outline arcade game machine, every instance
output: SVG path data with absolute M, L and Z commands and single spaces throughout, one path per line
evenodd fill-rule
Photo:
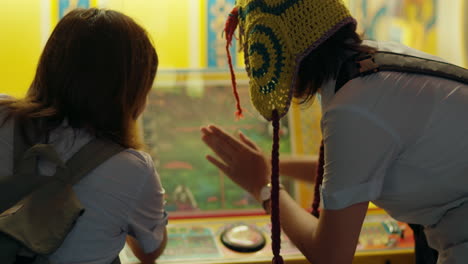
M 166 190 L 167 210 L 170 216 L 168 227 L 169 241 L 164 254 L 158 259 L 158 263 L 271 263 L 270 221 L 256 201 L 205 160 L 205 155 L 211 152 L 201 143 L 199 128 L 210 123 L 217 124 L 232 132 L 240 130 L 267 151 L 271 148 L 271 127 L 251 106 L 248 100 L 248 78 L 243 70 L 242 55 L 235 57 L 238 87 L 245 114 L 243 119 L 236 121 L 234 116 L 235 106 L 225 54 L 225 41 L 221 36 L 226 16 L 234 4 L 233 0 L 208 0 L 204 1 L 155 1 L 157 8 L 175 14 L 164 23 L 171 29 L 158 29 L 154 30 L 155 45 L 159 52 L 161 62 L 154 88 L 151 93 L 141 124 L 144 137 Z M 402 42 L 429 43 L 425 38 L 435 38 L 433 31 L 435 15 L 433 6 L 421 14 L 414 7 L 419 5 L 421 1 L 350 1 L 349 5 L 357 17 L 363 21 L 361 29 L 373 38 L 397 40 Z M 372 205 L 363 225 L 354 263 L 414 263 L 412 231 L 406 224 L 396 221 Z M 295 105 L 287 118 L 282 120 L 280 152 L 284 155 L 316 155 L 321 137 L 319 125 L 320 113 L 319 106 L 315 103 L 310 105 Z M 313 187 L 308 184 L 296 182 L 283 177 L 282 183 L 304 208 L 310 208 Z M 287 263 L 309 263 L 283 233 L 281 249 Z M 123 263 L 133 264 L 139 262 L 126 246 L 120 255 Z M 385 29 L 390 36 L 381 35 L 379 27 L 386 25 L 388 20 L 394 21 L 396 25 Z M 416 23 L 423 19 L 426 24 L 421 25 Z M 124 2 L 123 6 L 129 7 L 129 2 Z M 420 35 L 414 35 L 414 27 Z M 429 52 L 436 47 L 428 46 Z M 164 37 L 172 39 L 165 43 Z
M 169 241 L 165 252 L 157 263 L 271 263 L 270 234 L 269 219 L 258 204 L 206 161 L 204 157 L 209 151 L 200 140 L 199 127 L 210 123 L 218 124 L 233 132 L 241 130 L 267 151 L 271 148 L 270 127 L 251 107 L 248 101 L 247 76 L 243 71 L 242 54 L 234 58 L 241 97 L 246 117 L 238 122 L 234 117 L 234 104 L 224 49 L 225 41 L 220 37 L 226 16 L 235 0 L 55 0 L 47 1 L 31 1 L 27 7 L 20 1 L 13 1 L 2 10 L 2 17 L 6 22 L 0 24 L 3 33 L 15 21 L 37 21 L 32 24 L 18 23 L 16 31 L 25 30 L 32 34 L 13 35 L 1 44 L 1 55 L 8 59 L 0 61 L 1 78 L 2 92 L 19 96 L 24 95 L 27 85 L 25 75 L 32 76 L 41 47 L 59 18 L 70 8 L 94 6 L 119 10 L 133 17 L 148 30 L 155 43 L 160 61 L 158 75 L 141 122 L 142 132 L 166 190 L 167 210 L 170 216 L 168 227 Z M 369 38 L 400 41 L 408 45 L 446 58 L 466 67 L 468 44 L 468 17 L 461 14 L 468 12 L 467 0 L 348 0 L 349 7 L 361 25 L 361 29 Z M 369 211 L 361 233 L 354 263 L 413 263 L 413 234 L 407 225 L 396 221 L 374 206 Z M 289 113 L 289 118 L 281 120 L 281 155 L 315 155 L 321 138 L 319 126 L 320 110 L 316 103 L 308 107 L 295 105 Z M 313 187 L 307 184 L 283 178 L 282 183 L 304 208 L 310 208 Z M 308 263 L 295 247 L 283 234 L 281 249 L 287 263 Z M 123 264 L 139 263 L 126 246 L 120 254 Z M 24 36 L 31 38 L 23 55 L 11 52 L 20 43 L 25 43 Z M 455 48 L 448 48 L 454 41 L 460 44 Z M 21 65 L 11 64 L 21 60 Z M 439 25 L 450 25 L 440 29 Z M 22 74 L 11 74 L 13 70 Z M 18 56 L 13 58 L 8 53 Z

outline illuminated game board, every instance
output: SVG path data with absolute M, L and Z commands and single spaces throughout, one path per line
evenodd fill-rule
M 217 218 L 197 220 L 180 220 L 170 221 L 168 228 L 169 238 L 167 248 L 159 259 L 157 263 L 271 263 L 272 255 L 271 251 L 270 228 L 269 218 L 265 216 L 257 216 L 253 217 L 243 217 Z M 397 222 L 385 214 L 370 214 L 366 217 L 359 240 L 356 256 L 356 263 L 411 263 L 413 247 L 412 231 L 406 224 Z M 253 227 L 261 232 L 266 240 L 266 245 L 258 251 L 247 253 L 237 252 L 226 247 L 221 241 L 221 236 L 226 229 L 239 224 Z M 283 233 L 282 238 L 281 253 L 287 262 L 294 261 L 298 263 L 307 263 L 296 247 L 295 247 Z M 120 255 L 123 263 L 130 264 L 139 263 L 127 246 Z M 242 238 L 248 240 L 251 235 L 245 233 Z
M 271 125 L 260 117 L 253 109 L 248 99 L 248 91 L 245 85 L 239 86 L 239 93 L 243 99 L 244 118 L 236 121 L 234 114 L 235 104 L 228 77 L 225 73 L 224 82 L 217 84 L 205 84 L 201 86 L 195 85 L 193 80 L 179 84 L 175 83 L 168 87 L 159 86 L 151 91 L 146 110 L 143 116 L 142 123 L 145 140 L 148 144 L 149 151 L 154 160 L 167 194 L 167 211 L 196 212 L 223 210 L 258 208 L 258 203 L 247 193 L 239 188 L 215 167 L 206 160 L 205 155 L 211 153 L 201 140 L 200 127 L 209 124 L 217 124 L 232 132 L 241 131 L 262 147 L 266 152 L 271 149 L 272 135 Z M 280 127 L 281 139 L 280 152 L 289 154 L 291 145 L 287 119 L 283 119 Z M 200 73 L 202 77 L 214 79 L 209 72 Z M 289 191 L 293 192 L 290 182 L 286 181 L 282 184 L 290 187 Z M 188 75 L 180 74 L 179 77 Z

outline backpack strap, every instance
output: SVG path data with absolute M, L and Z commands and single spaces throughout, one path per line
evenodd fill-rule
M 117 256 L 113 261 L 111 264 L 121 264 L 121 261 L 119 256 Z
M 2 195 L 2 199 L 0 202 L 0 215 L 12 213 L 16 211 L 18 207 L 12 207 L 35 189 L 51 181 L 52 177 L 38 177 L 37 172 L 37 165 L 38 157 L 46 157 L 58 165 L 61 161 L 55 151 L 51 146 L 44 144 L 37 144 L 33 146 L 25 141 L 25 137 L 34 142 L 41 142 L 37 137 L 33 137 L 32 132 L 34 128 L 32 121 L 21 121 L 14 119 L 13 154 L 13 174 L 0 178 L 0 192 Z
M 13 162 L 14 162 L 13 166 L 14 170 L 18 167 L 21 160 L 25 151 L 33 145 L 32 143 L 42 142 L 38 137 L 33 135 L 33 131 L 35 130 L 35 125 L 33 121 L 29 120 L 19 120 L 15 118 L 13 122 L 14 122 L 14 128 L 13 133 L 14 131 L 13 144 L 14 148 L 13 155 Z M 27 143 L 25 140 L 26 137 L 34 142 Z
M 348 58 L 342 65 L 339 71 L 335 87 L 335 93 L 345 84 L 352 79 L 381 71 L 391 71 L 412 73 L 429 75 L 448 79 L 468 84 L 468 70 L 464 68 L 448 63 L 409 55 L 389 52 L 378 51 L 378 52 L 371 54 L 364 53 L 356 54 Z
M 59 166 L 55 175 L 54 176 L 60 178 L 70 184 L 73 185 L 80 181 L 85 176 L 94 169 L 112 156 L 124 150 L 124 147 L 108 140 L 95 138 L 86 144 L 66 162 L 64 167 Z
M 2 214 L 8 209 L 13 212 L 17 210 L 17 206 L 13 207 L 16 203 L 36 189 L 55 180 L 59 180 L 67 184 L 74 185 L 91 171 L 113 155 L 125 149 L 123 147 L 108 140 L 100 139 L 93 139 L 86 144 L 65 163 L 62 160 L 52 145 L 39 143 L 31 146 L 30 144 L 26 143 L 19 122 L 15 120 L 14 135 L 14 167 L 12 176 L 0 180 L 0 191 L 3 195 L 0 205 L 0 214 Z M 38 162 L 39 158 L 44 158 L 58 166 L 56 172 L 53 176 L 44 177 L 38 173 Z M 23 123 L 26 127 L 27 131 L 31 131 L 31 123 Z
M 55 251 L 62 243 L 66 236 L 73 227 L 76 220 L 85 211 L 72 189 L 72 185 L 76 183 L 91 171 L 112 156 L 125 149 L 124 147 L 112 142 L 101 139 L 93 139 L 84 146 L 65 163 L 61 159 L 53 147 L 48 144 L 37 144 L 29 148 L 25 145 L 27 149 L 23 154 L 21 159 L 17 159 L 16 163 L 18 164 L 12 177 L 8 177 L 0 182 L 0 189 L 13 189 L 9 193 L 16 193 L 18 189 L 24 194 L 18 198 L 22 200 L 17 205 L 18 209 L 14 213 L 3 215 L 0 219 L 0 231 L 14 240 L 19 242 L 31 251 L 41 255 L 47 255 Z M 37 161 L 39 157 L 48 159 L 57 165 L 57 173 L 53 176 L 43 176 L 37 174 Z M 18 150 L 14 155 L 20 155 Z M 25 141 L 14 141 L 16 143 Z

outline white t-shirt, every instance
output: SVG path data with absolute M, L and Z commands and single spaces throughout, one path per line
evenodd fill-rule
M 111 263 L 116 257 L 125 245 L 125 239 L 127 235 L 134 236 L 146 252 L 152 252 L 160 246 L 167 221 L 167 215 L 164 209 L 164 191 L 150 155 L 144 152 L 131 149 L 127 149 L 110 158 L 73 186 L 76 195 L 85 208 L 85 212 L 79 219 L 59 249 L 50 256 L 50 261 L 55 264 L 85 264 L 100 264 Z M 73 131 L 70 127 L 63 125 L 52 132 L 50 140 L 63 160 L 67 160 L 93 137 L 82 131 Z M 0 128 L 0 175 L 11 175 L 13 164 L 12 156 L 13 146 L 13 127 L 12 122 L 8 122 Z M 40 160 L 39 166 L 41 174 L 52 175 L 55 171 L 55 167 L 49 163 Z M 3 120 L 4 113 L 0 113 L 0 120 Z
M 334 95 L 335 81 L 331 81 L 322 87 L 321 96 L 323 112 L 322 129 L 325 146 L 325 170 L 321 193 L 325 209 L 341 209 L 360 202 L 372 201 L 398 220 L 426 226 L 426 232 L 430 245 L 440 251 L 439 263 L 468 263 L 468 224 L 458 225 L 468 218 L 468 137 L 468 86 L 455 81 L 424 75 L 384 71 L 351 80 Z M 390 51 L 441 60 L 397 43 L 365 42 L 381 50 Z M 449 211 L 454 214 L 450 218 L 446 217 Z

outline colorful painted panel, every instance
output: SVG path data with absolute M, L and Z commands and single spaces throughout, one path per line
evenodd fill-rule
M 358 19 L 360 31 L 364 32 L 366 38 L 375 40 L 396 41 L 417 49 L 433 54 L 437 53 L 436 35 L 437 17 L 437 0 L 349 0 L 351 13 Z
M 61 18 L 71 10 L 75 9 L 76 8 L 89 8 L 90 6 L 90 0 L 59 0 L 59 19 Z
M 224 28 L 225 23 L 229 13 L 234 7 L 234 0 L 208 0 L 207 11 L 207 33 L 208 42 L 207 40 L 208 67 L 227 67 L 226 50 L 226 40 L 222 35 Z M 231 54 L 236 54 L 236 45 L 234 39 L 231 50 Z M 233 62 L 235 66 L 236 56 L 233 56 Z

